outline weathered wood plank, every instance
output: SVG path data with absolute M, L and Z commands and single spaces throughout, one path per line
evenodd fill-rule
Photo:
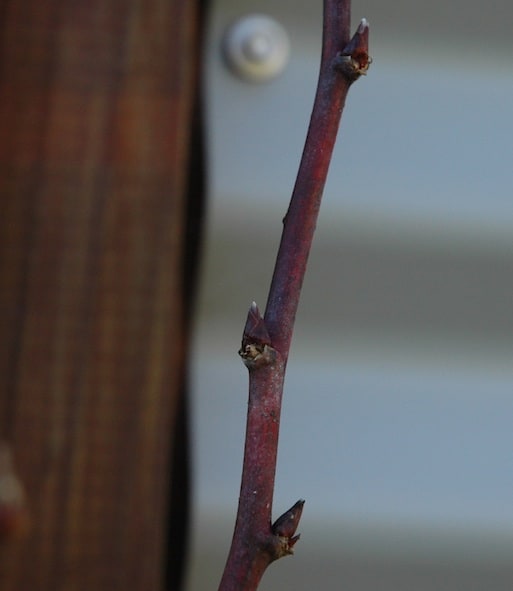
M 161 589 L 164 559 L 171 437 L 182 370 L 184 336 L 181 269 L 183 251 L 187 154 L 194 80 L 195 26 L 194 3 L 186 0 L 96 0 L 64 2 L 57 0 L 12 0 L 2 4 L 0 83 L 0 340 L 0 438 L 12 446 L 17 472 L 26 490 L 31 522 L 29 534 L 20 540 L 5 541 L 0 548 L 0 588 L 16 590 L 103 589 Z

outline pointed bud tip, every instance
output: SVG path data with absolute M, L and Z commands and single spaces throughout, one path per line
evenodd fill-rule
M 292 539 L 297 529 L 302 513 L 305 500 L 300 499 L 287 511 L 278 518 L 273 525 L 272 528 L 274 534 L 281 537 Z
M 243 334 L 243 347 L 249 343 L 260 345 L 270 345 L 270 338 L 263 318 L 256 303 L 253 301 L 248 312 L 247 318 Z
M 362 34 L 365 30 L 369 28 L 369 23 L 367 19 L 366 18 L 362 18 L 359 25 L 357 32 L 360 34 Z

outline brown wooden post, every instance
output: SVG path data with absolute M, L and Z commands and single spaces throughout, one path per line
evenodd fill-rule
M 3 591 L 158 590 L 163 588 L 172 435 L 184 359 L 184 332 L 181 270 L 184 242 L 185 190 L 197 37 L 194 0 L 4 0 L 0 7 L 0 438 L 12 450 L 16 473 L 25 489 L 31 525 L 25 536 L 7 536 L 0 545 L 0 587 Z

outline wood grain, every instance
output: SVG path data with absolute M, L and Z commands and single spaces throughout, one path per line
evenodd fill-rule
M 184 362 L 184 338 L 182 273 L 186 178 L 196 46 L 195 3 L 184 0 L 26 0 L 1 3 L 0 112 L 0 437 L 12 448 L 17 473 L 25 489 L 31 524 L 28 536 L 0 546 L 0 587 L 5 590 L 162 589 L 172 436 Z

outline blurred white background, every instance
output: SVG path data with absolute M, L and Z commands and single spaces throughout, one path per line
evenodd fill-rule
M 512 126 L 513 94 L 511 4 L 505 1 L 480 2 L 415 2 L 353 1 L 353 32 L 362 16 L 370 20 L 372 64 L 368 76 L 359 80 L 350 91 L 331 168 L 299 310 L 286 381 L 275 497 L 275 517 L 301 498 L 306 500 L 295 557 L 272 564 L 261 585 L 262 590 L 326 588 L 398 590 L 509 589 L 513 578 L 513 204 Z M 236 354 L 250 301 L 264 307 L 280 233 L 304 141 L 317 80 L 322 20 L 322 1 L 212 1 L 205 61 L 205 99 L 208 139 L 209 185 L 208 222 L 193 363 L 194 515 L 189 590 L 216 589 L 230 543 L 239 492 L 247 395 L 247 372 Z M 272 16 L 285 28 L 290 40 L 290 60 L 284 72 L 271 82 L 249 83 L 230 73 L 220 53 L 224 32 L 233 19 L 256 12 Z

